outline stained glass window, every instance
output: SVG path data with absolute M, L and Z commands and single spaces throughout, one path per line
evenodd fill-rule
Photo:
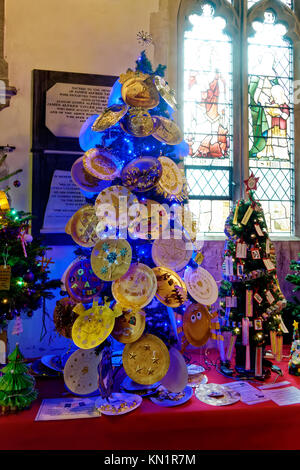
M 189 145 L 189 156 L 185 158 L 185 167 L 192 209 L 197 218 L 203 232 L 223 232 L 225 219 L 228 215 L 231 192 L 232 164 L 232 126 L 233 122 L 232 113 L 232 40 L 224 31 L 227 22 L 222 18 L 215 15 L 215 11 L 211 4 L 204 4 L 199 14 L 193 14 L 188 17 L 192 28 L 184 32 L 184 93 L 183 124 L 185 139 Z
M 293 7 L 294 1 L 292 0 L 279 0 L 290 8 L 293 9 Z M 257 3 L 258 3 L 259 0 L 248 0 L 248 8 L 249 8 L 253 5 Z
M 271 10 L 266 10 L 264 17 L 264 22 L 256 21 L 252 25 L 255 32 L 254 36 L 249 38 L 248 53 L 249 101 L 249 166 L 253 173 L 260 178 L 258 188 L 256 193 L 262 204 L 270 233 L 287 235 L 293 233 L 294 209 L 294 114 L 293 91 L 293 45 L 284 37 L 287 31 L 285 26 L 277 21 L 275 13 Z

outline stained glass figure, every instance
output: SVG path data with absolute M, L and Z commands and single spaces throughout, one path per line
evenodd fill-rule
M 293 174 L 294 115 L 293 92 L 293 46 L 286 38 L 287 28 L 282 24 L 278 23 L 275 14 L 272 10 L 267 10 L 264 15 L 264 22 L 256 21 L 252 25 L 255 32 L 254 36 L 249 38 L 248 55 L 249 97 L 249 167 L 260 179 L 260 183 L 257 193 L 265 211 L 270 233 L 282 232 L 291 233 L 293 224 L 292 198 Z

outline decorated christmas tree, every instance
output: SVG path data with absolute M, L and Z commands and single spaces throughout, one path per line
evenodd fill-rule
M 2 413 L 15 412 L 29 407 L 32 402 L 36 399 L 37 393 L 35 390 L 35 380 L 28 372 L 28 367 L 23 362 L 24 358 L 20 351 L 18 344 L 17 343 L 15 349 L 8 357 L 8 363 L 1 371 L 2 376 L 0 378 L 0 405 L 2 408 Z
M 292 260 L 290 264 L 290 269 L 293 273 L 289 273 L 286 277 L 286 280 L 291 283 L 293 287 L 292 292 L 293 294 L 291 299 L 287 301 L 287 304 L 284 310 L 284 314 L 288 317 L 289 316 L 294 319 L 298 321 L 300 320 L 300 252 L 298 255 L 298 260 Z
M 67 224 L 66 231 L 82 250 L 64 273 L 63 280 L 68 297 L 59 300 L 54 317 L 56 328 L 65 334 L 69 317 L 68 333 L 77 347 L 81 349 L 101 348 L 103 352 L 99 372 L 99 388 L 103 397 L 108 397 L 111 391 L 109 348 L 112 339 L 123 347 L 123 365 L 128 377 L 136 383 L 148 386 L 164 379 L 173 360 L 181 364 L 183 389 L 187 383 L 186 365 L 182 353 L 189 344 L 200 347 L 210 338 L 211 316 L 208 307 L 217 300 L 218 290 L 213 277 L 194 260 L 197 255 L 195 223 L 188 207 L 187 187 L 182 162 L 184 156 L 188 154 L 188 146 L 183 139 L 183 133 L 172 117 L 176 106 L 175 94 L 164 79 L 165 67 L 160 65 L 154 70 L 144 50 L 136 62 L 135 70 L 129 69 L 122 74 L 113 86 L 106 108 L 103 112 L 88 119 L 82 128 L 79 138 L 80 144 L 85 153 L 73 164 L 71 172 L 74 183 L 90 194 L 85 205 L 75 213 Z M 70 389 L 73 383 L 65 376 Z M 76 313 L 76 319 L 70 315 L 70 310 Z
M 248 180 L 245 180 L 246 192 L 246 198 L 238 201 L 233 208 L 225 224 L 225 233 L 227 237 L 224 249 L 223 280 L 220 287 L 221 307 L 220 317 L 223 331 L 230 331 L 232 335 L 226 355 L 223 361 L 223 367 L 229 368 L 235 347 L 236 370 L 240 373 L 260 377 L 264 377 L 263 364 L 264 347 L 270 340 L 273 354 L 279 361 L 282 353 L 282 335 L 286 330 L 280 313 L 286 302 L 280 288 L 276 272 L 276 258 L 273 244 L 270 239 L 262 207 L 259 201 L 255 200 L 254 191 L 257 187 L 257 180 L 252 173 Z

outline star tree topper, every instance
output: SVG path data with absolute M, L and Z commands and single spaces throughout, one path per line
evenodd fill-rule
M 253 172 L 252 172 L 248 179 L 244 180 L 244 183 L 246 187 L 246 191 L 247 193 L 251 190 L 257 190 L 257 185 L 259 178 L 254 176 Z

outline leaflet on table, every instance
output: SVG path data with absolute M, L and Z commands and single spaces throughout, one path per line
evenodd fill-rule
M 100 415 L 99 411 L 95 407 L 95 401 L 98 397 L 89 398 L 83 397 L 85 398 L 62 398 L 44 399 L 42 402 L 38 412 L 34 421 L 62 420 L 71 419 L 86 418 L 99 417 Z
M 267 396 L 278 405 L 281 406 L 296 404 L 300 403 L 300 391 L 297 387 L 293 386 L 289 386 L 291 387 L 285 387 L 281 389 L 266 390 L 264 391 Z
M 41 230 L 42 233 L 64 233 L 66 224 L 75 212 L 86 203 L 85 198 L 78 187 L 73 183 L 70 171 L 59 170 L 55 170 L 52 179 L 49 197 L 44 217 L 43 226 Z
M 246 404 L 250 405 L 264 402 L 270 400 L 264 393 L 251 385 L 247 382 L 242 382 L 238 381 L 236 382 L 223 384 L 223 387 L 224 386 L 233 390 L 241 395 L 241 401 Z

